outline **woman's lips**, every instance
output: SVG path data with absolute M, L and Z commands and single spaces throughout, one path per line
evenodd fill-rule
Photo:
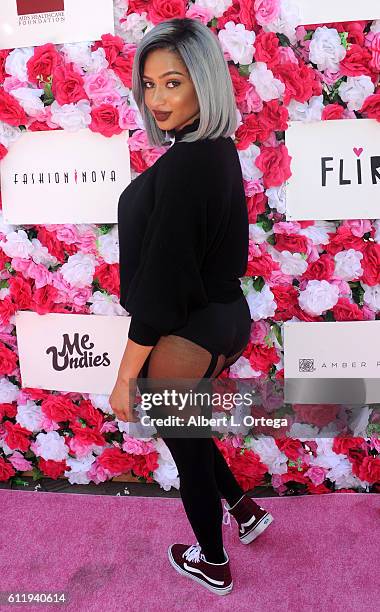
M 166 119 L 170 116 L 171 112 L 162 113 L 156 112 L 154 112 L 155 118 L 161 121 Z

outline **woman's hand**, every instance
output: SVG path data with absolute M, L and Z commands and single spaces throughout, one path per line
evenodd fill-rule
M 118 378 L 109 399 L 110 405 L 115 415 L 119 420 L 129 422 L 138 422 L 139 420 L 133 413 L 133 409 L 136 392 L 136 379 L 120 379 Z

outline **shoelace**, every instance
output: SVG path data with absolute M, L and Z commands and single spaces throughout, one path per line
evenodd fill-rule
M 200 546 L 197 541 L 196 545 L 192 545 L 181 555 L 189 561 L 199 562 L 201 558 L 204 562 L 206 560 L 204 554 L 202 553 L 201 555 L 201 546 Z
M 226 525 L 230 525 L 230 529 L 232 527 L 230 514 L 228 510 L 228 508 L 226 504 L 223 504 L 225 511 L 223 515 L 223 524 Z

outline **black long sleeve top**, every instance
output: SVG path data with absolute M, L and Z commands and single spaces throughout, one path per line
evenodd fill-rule
M 120 195 L 118 206 L 119 258 L 120 268 L 120 303 L 132 317 L 128 337 L 138 344 L 152 346 L 156 344 L 160 336 L 172 333 L 186 323 L 189 314 L 193 309 L 205 306 L 210 302 L 230 303 L 242 295 L 240 279 L 246 272 L 248 253 L 248 214 L 239 157 L 232 138 L 203 139 L 192 142 L 181 142 L 183 135 L 198 128 L 199 118 L 175 132 L 175 142 L 153 165 L 133 180 Z

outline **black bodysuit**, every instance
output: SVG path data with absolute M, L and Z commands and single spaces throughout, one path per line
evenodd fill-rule
M 239 158 L 232 138 L 205 139 L 194 142 L 181 142 L 183 134 L 198 129 L 199 118 L 176 132 L 174 144 L 149 168 L 132 181 L 121 194 L 118 207 L 119 252 L 120 256 L 120 304 L 132 315 L 129 336 L 137 344 L 154 346 L 161 336 L 177 332 L 190 324 L 190 313 L 206 313 L 205 307 L 210 304 L 244 304 L 240 313 L 245 321 L 244 337 L 247 343 L 248 307 L 241 288 L 239 278 L 245 275 L 248 253 L 248 215 Z M 225 329 L 225 334 L 230 338 L 216 347 L 212 329 L 205 330 L 207 336 L 197 335 L 201 345 L 211 350 L 228 349 L 227 343 L 233 344 L 232 330 Z M 226 318 L 227 326 L 234 328 L 233 320 Z M 234 315 L 231 310 L 225 309 L 226 316 Z M 219 336 L 220 328 L 214 330 L 214 335 Z

